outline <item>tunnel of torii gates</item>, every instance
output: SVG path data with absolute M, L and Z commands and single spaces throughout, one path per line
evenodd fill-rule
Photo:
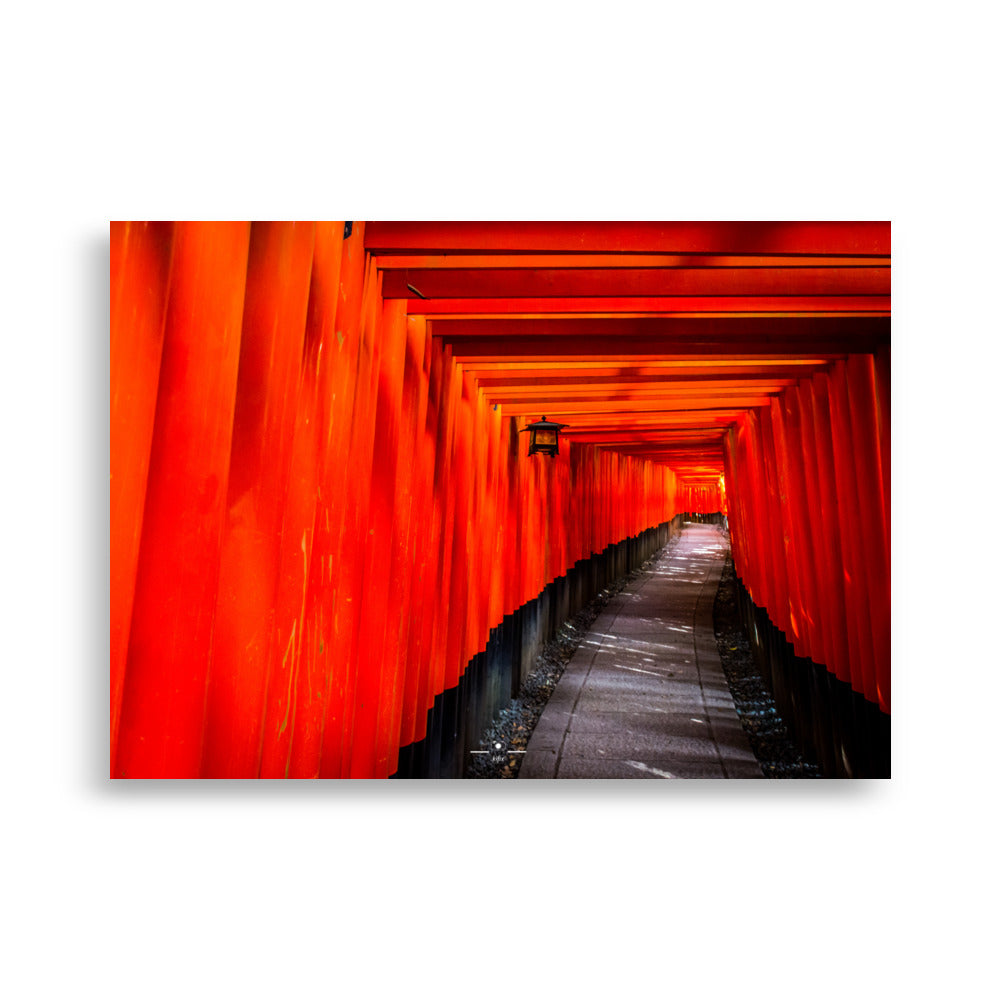
M 113 223 L 110 228 L 110 772 L 116 778 L 458 777 L 485 724 L 514 697 L 540 646 L 564 620 L 665 543 L 685 519 L 727 519 L 744 618 L 763 673 L 798 740 L 818 755 L 828 776 L 887 776 L 890 699 L 890 224 L 885 222 Z M 528 454 L 527 424 L 543 417 L 565 424 L 556 455 Z

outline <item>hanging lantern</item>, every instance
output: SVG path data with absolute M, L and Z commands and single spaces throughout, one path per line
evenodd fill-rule
M 528 456 L 538 453 L 554 456 L 558 454 L 558 436 L 561 429 L 570 425 L 547 421 L 544 415 L 541 420 L 528 424 L 520 433 L 530 432 Z

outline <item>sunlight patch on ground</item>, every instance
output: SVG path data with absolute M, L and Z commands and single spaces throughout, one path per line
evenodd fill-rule
M 669 772 L 651 766 L 639 761 L 627 760 L 625 763 L 638 770 L 649 773 L 661 778 L 670 779 L 675 777 Z
M 621 664 L 613 664 L 618 669 L 627 670 L 633 672 L 654 676 L 662 678 L 664 673 L 645 670 L 640 668 Z

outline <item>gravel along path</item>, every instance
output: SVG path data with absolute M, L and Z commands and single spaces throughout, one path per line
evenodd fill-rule
M 724 672 L 743 728 L 765 776 L 773 778 L 821 778 L 822 774 L 817 764 L 804 758 L 791 740 L 786 725 L 778 713 L 772 696 L 760 674 L 753 656 L 748 638 L 738 614 L 736 602 L 736 581 L 732 559 L 727 556 L 714 606 L 714 617 L 716 638 Z
M 516 778 L 530 736 L 568 661 L 610 599 L 644 573 L 656 557 L 655 555 L 636 570 L 620 579 L 600 593 L 594 600 L 560 628 L 553 639 L 544 644 L 517 697 L 503 710 L 481 736 L 479 746 L 488 752 L 470 754 L 465 777 L 479 779 Z M 821 777 L 818 766 L 804 760 L 794 746 L 755 665 L 748 641 L 736 612 L 734 575 L 731 560 L 727 558 L 714 608 L 716 635 L 723 666 L 738 714 L 765 776 L 777 778 Z M 667 545 L 668 551 L 678 541 L 676 536 Z

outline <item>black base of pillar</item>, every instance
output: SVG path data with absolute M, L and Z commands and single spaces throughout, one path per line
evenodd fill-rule
M 778 711 L 788 726 L 793 740 L 807 758 L 817 761 L 825 778 L 890 778 L 890 716 L 855 691 L 820 664 L 796 655 L 785 634 L 772 623 L 764 610 L 754 604 L 738 576 L 736 586 L 739 611 L 762 677 L 772 693 Z

